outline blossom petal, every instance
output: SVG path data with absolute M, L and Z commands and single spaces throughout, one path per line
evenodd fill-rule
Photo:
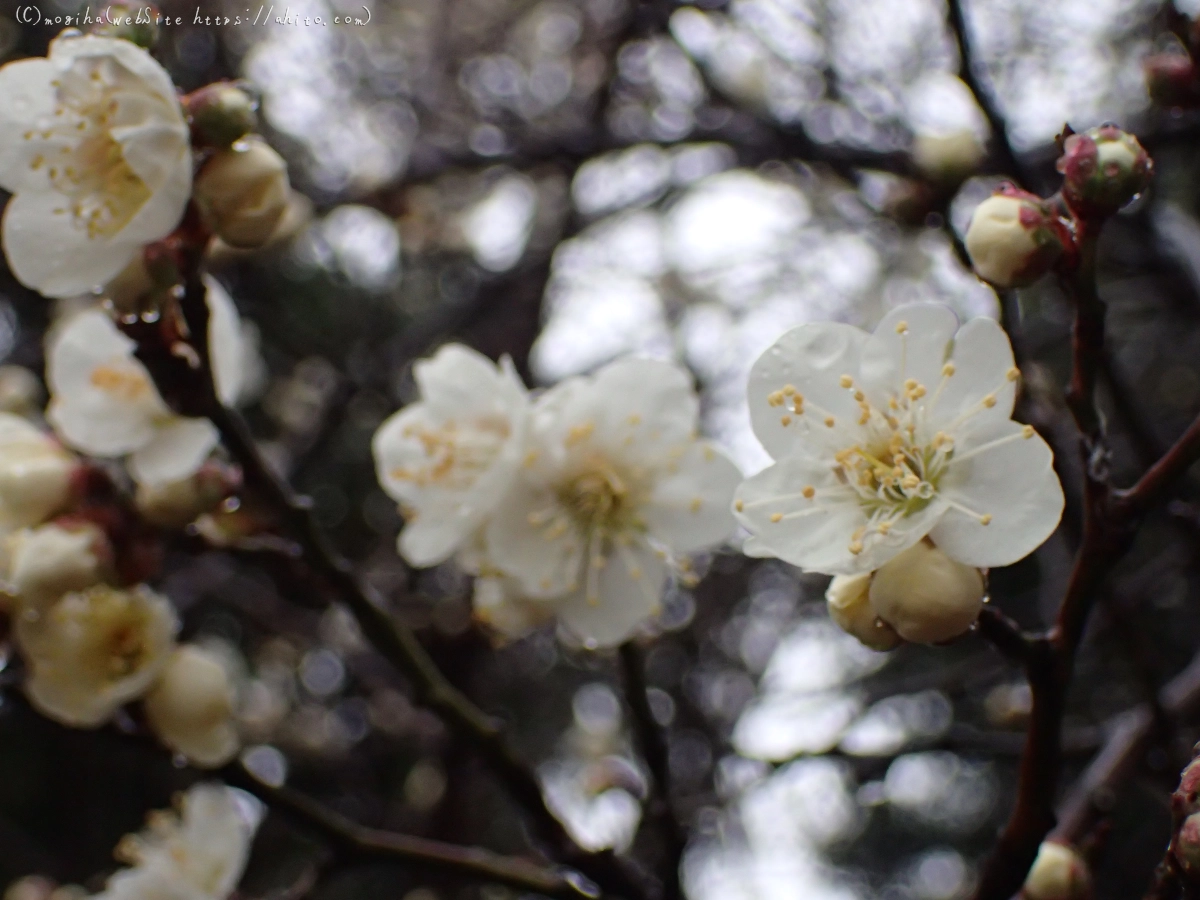
M 139 250 L 138 245 L 117 241 L 90 239 L 85 228 L 76 225 L 68 211 L 72 202 L 59 193 L 47 191 L 23 191 L 10 198 L 3 217 L 3 241 L 4 251 L 13 273 L 22 284 L 34 288 L 47 297 L 69 297 L 90 292 L 111 280 L 130 262 Z
M 736 465 L 724 452 L 705 442 L 694 442 L 678 462 L 674 472 L 657 481 L 642 514 L 652 537 L 678 553 L 689 553 L 720 543 L 732 534 L 735 524 L 730 508 L 733 495 L 741 479 L 741 474 Z
M 53 397 L 46 416 L 66 443 L 84 452 L 103 457 L 119 456 L 137 449 L 153 439 L 156 419 L 170 414 L 145 369 L 132 355 L 132 342 L 118 331 L 106 314 L 99 310 L 89 310 L 72 317 L 52 338 L 48 353 L 47 377 Z
M 955 337 L 951 360 L 955 365 L 954 374 L 945 378 L 936 390 L 937 402 L 928 404 L 931 410 L 930 424 L 933 429 L 953 432 L 956 439 L 961 441 L 961 434 L 1010 419 L 1015 401 L 1016 387 L 1013 352 L 1008 336 L 1000 325 L 992 319 L 981 317 L 970 321 L 960 329 Z M 995 399 L 994 405 L 986 406 L 983 399 L 989 396 Z
M 868 519 L 855 493 L 838 480 L 830 464 L 804 456 L 794 454 L 743 482 L 736 493 L 735 516 L 755 536 L 743 549 L 748 556 L 774 556 L 808 571 L 826 574 L 854 574 L 871 571 L 920 540 L 934 525 L 943 512 L 942 501 L 937 498 L 922 510 L 892 521 L 886 534 L 868 526 Z M 863 547 L 858 553 L 851 552 L 850 546 L 858 541 Z
M 671 453 L 683 448 L 693 439 L 698 423 L 698 403 L 688 372 L 673 364 L 644 358 L 624 358 L 606 366 L 593 375 L 569 379 L 538 405 L 539 432 L 548 450 L 565 449 L 569 455 L 591 455 L 597 452 L 632 466 L 660 467 L 668 460 Z
M 452 420 L 494 411 L 506 412 L 510 407 L 527 402 L 524 388 L 514 373 L 498 367 L 485 356 L 461 344 L 447 344 L 440 348 L 432 358 L 419 361 L 413 366 L 413 376 L 418 386 L 423 401 L 436 413 Z
M 235 406 L 244 386 L 246 370 L 246 353 L 240 319 L 233 300 L 217 280 L 207 275 L 203 279 L 207 290 L 206 297 L 210 312 L 209 339 L 214 381 L 217 393 L 222 403 L 228 406 Z
M 579 588 L 580 569 L 584 551 L 584 539 L 550 488 L 518 481 L 504 498 L 487 525 L 486 542 L 491 561 L 500 569 L 520 582 L 522 590 L 532 598 L 554 597 Z
M 666 564 L 645 541 L 629 547 L 618 548 L 596 574 L 597 596 L 589 603 L 586 588 L 573 592 L 563 603 L 559 612 L 559 619 L 565 629 L 591 649 L 616 646 L 628 638 L 659 610 L 661 594 L 667 580 Z
M 25 136 L 42 118 L 51 114 L 55 103 L 54 89 L 51 84 L 55 74 L 55 67 L 45 59 L 35 58 L 15 61 L 0 67 L 0 94 L 5 100 L 0 106 L 0 187 L 13 192 L 29 187 L 42 187 L 48 182 L 44 167 L 35 171 L 29 167 L 37 150 Z
M 864 390 L 875 404 L 886 404 L 887 400 L 899 393 L 907 379 L 914 379 L 932 392 L 941 379 L 943 367 L 950 355 L 958 325 L 957 316 L 948 306 L 932 303 L 914 303 L 898 307 L 887 314 L 879 324 L 863 349 L 861 372 Z
M 126 73 L 114 73 L 119 79 L 138 82 L 155 91 L 160 97 L 174 99 L 176 95 L 174 84 L 165 69 L 143 48 L 127 40 L 94 35 L 69 34 L 65 32 L 51 42 L 48 57 L 59 71 L 66 71 L 76 60 L 90 57 L 109 58 L 125 69 Z
M 773 459 L 782 459 L 797 448 L 812 444 L 814 439 L 822 446 L 848 446 L 856 442 L 859 408 L 851 393 L 839 383 L 843 375 L 855 375 L 859 370 L 861 352 L 868 338 L 865 331 L 843 323 L 814 323 L 799 326 L 787 332 L 754 363 L 749 376 L 748 399 L 752 425 L 756 436 Z M 773 405 L 769 398 L 778 396 L 789 385 L 804 397 L 804 413 L 796 416 L 787 406 Z M 833 417 L 834 427 L 826 426 L 827 417 Z
M 960 563 L 982 567 L 1007 566 L 1027 556 L 1051 535 L 1059 523 L 1064 505 L 1063 491 L 1053 467 L 1053 453 L 1041 436 L 1027 432 L 1019 422 L 1005 421 L 978 433 L 973 446 L 959 448 L 943 476 L 938 490 L 951 505 L 929 536 L 942 551 Z M 983 514 L 991 517 L 986 526 L 979 519 Z
M 220 440 L 217 430 L 209 419 L 177 417 L 168 423 L 157 428 L 152 440 L 134 452 L 129 462 L 130 475 L 139 483 L 158 484 L 180 480 L 194 474 L 203 464 Z

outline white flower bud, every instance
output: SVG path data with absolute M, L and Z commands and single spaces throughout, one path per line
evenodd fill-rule
M 137 509 L 148 522 L 161 528 L 178 529 L 192 522 L 201 515 L 211 511 L 235 490 L 237 480 L 233 473 L 216 464 L 208 463 L 191 476 L 180 480 L 160 483 L 152 482 L 138 483 L 135 498 Z
M 1034 195 L 1012 189 L 985 199 L 975 210 L 964 240 L 976 275 L 999 288 L 1019 287 L 1030 284 L 1047 271 L 1062 252 L 1063 244 L 1054 226 L 1055 221 L 1040 199 Z
M 28 609 L 40 610 L 51 604 L 64 594 L 85 589 L 102 581 L 111 556 L 111 549 L 106 536 L 100 528 L 90 523 L 66 526 L 53 523 L 32 529 L 24 529 L 7 537 L 4 548 L 7 561 L 4 574 L 8 589 Z
M 826 592 L 827 604 L 830 616 L 837 625 L 870 648 L 882 651 L 891 650 L 904 641 L 895 630 L 878 616 L 869 602 L 869 591 L 872 573 L 866 573 L 852 576 L 840 575 L 833 578 Z
M 234 691 L 225 668 L 212 654 L 195 645 L 185 645 L 174 650 L 159 680 L 145 698 L 144 705 L 148 723 L 157 736 L 169 747 L 185 756 L 192 764 L 210 768 L 219 766 L 232 759 L 239 749 L 239 740 L 233 723 Z
M 1182 823 L 1173 841 L 1172 850 L 1176 860 L 1183 869 L 1193 877 L 1200 873 L 1200 813 L 1192 813 Z
M 919 133 L 915 136 L 911 152 L 913 162 L 920 171 L 929 178 L 940 181 L 956 182 L 973 173 L 981 163 L 986 153 L 986 146 L 972 129 L 961 129 L 953 132 L 936 134 Z
M 1022 893 L 1023 900 L 1088 900 L 1092 895 L 1091 879 L 1087 865 L 1074 849 L 1061 843 L 1046 841 L 1041 844 L 1037 857 L 1026 879 Z
M 73 457 L 54 440 L 24 418 L 0 411 L 0 527 L 19 528 L 38 524 L 65 506 L 70 497 L 72 477 L 77 465 Z
M 236 248 L 249 249 L 262 246 L 270 238 L 287 208 L 290 191 L 285 160 L 260 137 L 250 136 L 236 143 L 230 148 L 217 151 L 203 167 L 196 178 L 194 196 L 205 224 L 228 244 Z
M 909 641 L 924 643 L 939 643 L 961 636 L 975 622 L 982 607 L 984 583 L 980 570 L 953 560 L 931 543 L 923 540 L 894 558 L 874 573 L 869 590 L 870 604 L 878 616 L 893 627 L 900 636 Z
M 129 591 L 98 585 L 78 593 L 67 594 L 41 614 L 29 609 L 16 618 L 16 638 L 30 670 L 24 687 L 32 704 L 47 717 L 73 727 L 95 727 L 110 719 L 119 707 L 145 694 L 167 662 L 179 624 L 169 600 L 142 586 Z
M 41 382 L 33 372 L 23 366 L 15 365 L 2 365 L 0 369 L 0 411 L 24 417 L 40 411 L 44 401 L 44 392 Z

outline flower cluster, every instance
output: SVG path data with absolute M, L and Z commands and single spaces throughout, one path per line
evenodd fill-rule
M 127 835 L 118 846 L 114 855 L 129 866 L 110 876 L 104 891 L 97 895 L 98 900 L 149 900 L 168 897 L 183 900 L 224 900 L 233 895 L 245 869 L 254 835 L 262 812 L 261 807 L 253 798 L 220 784 L 197 784 L 178 799 L 178 809 L 152 813 L 146 829 L 142 833 Z
M 848 324 L 806 324 L 786 333 L 752 366 L 748 399 L 755 433 L 776 462 L 738 487 L 735 505 L 736 518 L 752 533 L 744 549 L 751 556 L 775 556 L 810 571 L 836 575 L 828 601 L 835 620 L 869 645 L 885 648 L 904 640 L 937 643 L 961 635 L 977 617 L 984 595 L 983 569 L 1011 564 L 1035 550 L 1056 528 L 1064 503 L 1048 445 L 1031 427 L 1011 420 L 1019 378 L 1008 339 L 998 323 L 980 317 L 960 327 L 952 310 L 936 304 L 912 304 L 890 312 L 871 335 Z
M 643 359 L 621 359 L 589 377 L 573 378 L 532 399 L 506 360 L 499 367 L 465 347 L 451 344 L 414 368 L 422 399 L 389 418 L 374 436 L 374 449 L 380 483 L 399 503 L 409 522 L 399 537 L 399 551 L 412 565 L 433 565 L 456 554 L 463 567 L 478 576 L 475 603 L 478 615 L 502 632 L 513 634 L 554 617 L 568 633 L 590 647 L 612 646 L 624 640 L 656 613 L 673 563 L 686 568 L 682 555 L 717 545 L 731 534 L 730 499 L 740 475 L 728 456 L 696 436 L 698 405 L 687 374 L 671 364 Z
M 26 662 L 25 690 L 33 705 L 53 719 L 75 727 L 95 727 L 107 721 L 125 704 L 144 697 L 147 720 L 162 741 L 198 765 L 213 766 L 227 762 L 239 748 L 233 725 L 233 688 L 223 666 L 199 647 L 174 645 L 179 621 L 170 601 L 144 585 L 120 586 L 113 543 L 103 527 L 75 509 L 87 477 L 86 469 L 53 439 L 27 420 L 0 412 L 0 585 L 0 605 L 12 619 L 14 638 Z

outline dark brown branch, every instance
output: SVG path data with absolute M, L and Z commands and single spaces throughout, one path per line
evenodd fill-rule
M 626 700 L 632 715 L 633 732 L 639 749 L 651 773 L 653 782 L 652 801 L 649 806 L 650 817 L 656 822 L 664 840 L 666 857 L 663 869 L 663 900 L 679 900 L 682 896 L 680 869 L 683 854 L 686 848 L 686 835 L 672 807 L 669 749 L 664 731 L 655 720 L 649 701 L 645 676 L 645 661 L 643 653 L 632 641 L 620 646 L 619 654 Z
M 561 900 L 593 900 L 600 896 L 599 889 L 576 872 L 544 867 L 523 859 L 503 856 L 481 848 L 460 846 L 420 837 L 369 828 L 358 824 L 294 789 L 269 785 L 256 778 L 238 762 L 224 768 L 220 773 L 227 783 L 247 790 L 269 806 L 319 833 L 343 860 L 389 860 L 416 864 L 424 868 L 491 882 Z
M 1172 484 L 1186 473 L 1188 469 L 1200 459 L 1200 416 L 1189 427 L 1163 456 L 1128 490 L 1118 492 L 1114 510 L 1121 515 L 1131 518 L 1141 514 L 1164 497 Z
M 1110 727 L 1104 746 L 1070 790 L 1060 807 L 1059 820 L 1053 836 L 1067 843 L 1079 843 L 1103 812 L 1096 802 L 1097 797 L 1110 793 L 1133 774 L 1153 741 L 1156 730 L 1156 717 L 1151 704 L 1147 703 L 1121 714 Z M 1186 719 L 1200 712 L 1200 653 L 1188 666 L 1163 686 L 1157 698 L 1164 714 L 1172 720 Z
M 1033 188 L 1028 182 L 1028 172 L 1016 154 L 1009 138 L 1007 124 L 997 105 L 994 92 L 980 81 L 966 17 L 961 0 L 948 0 L 948 21 L 959 51 L 960 63 L 958 75 L 971 91 L 984 114 L 992 133 L 995 161 L 1000 172 L 1011 176 L 1027 188 Z

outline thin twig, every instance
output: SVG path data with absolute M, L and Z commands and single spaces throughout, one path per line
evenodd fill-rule
M 369 828 L 356 823 L 292 788 L 271 786 L 259 780 L 239 763 L 232 763 L 220 771 L 224 780 L 253 794 L 274 810 L 278 810 L 321 834 L 341 857 L 351 859 L 391 860 L 417 864 L 426 868 L 496 883 L 562 900 L 593 900 L 600 896 L 599 889 L 577 873 L 569 870 L 543 867 L 524 859 L 503 856 L 481 848 L 461 846 L 415 836 Z
M 649 810 L 661 832 L 665 844 L 666 858 L 663 869 L 663 900 L 679 900 L 682 896 L 680 869 L 683 854 L 686 848 L 686 835 L 672 805 L 669 749 L 664 732 L 655 720 L 647 692 L 644 655 L 636 644 L 631 641 L 620 646 L 619 654 L 626 699 L 632 715 L 633 730 L 639 749 L 651 772 L 653 783 L 652 803 Z
M 1023 632 L 1019 625 L 994 605 L 988 605 L 981 610 L 977 623 L 978 633 L 991 643 L 1005 656 L 1018 662 L 1025 663 L 1029 658 L 1035 639 Z

